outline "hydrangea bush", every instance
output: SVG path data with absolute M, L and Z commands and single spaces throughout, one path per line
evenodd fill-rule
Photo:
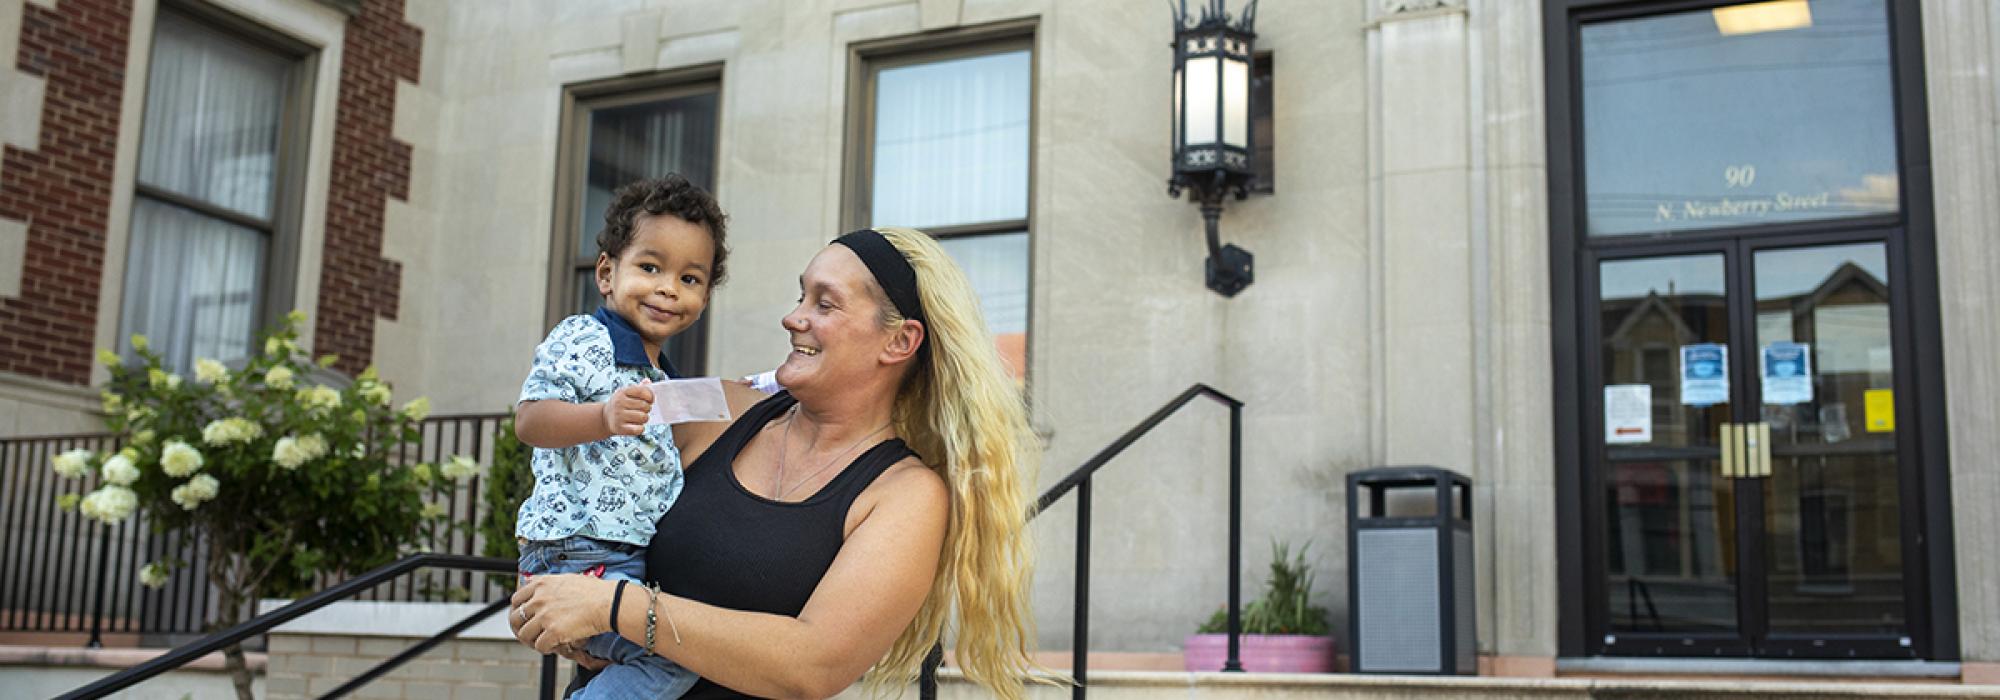
M 174 532 L 186 540 L 206 539 L 212 553 L 202 572 L 221 596 L 219 629 L 238 623 L 248 603 L 259 598 L 295 596 L 310 591 L 319 574 L 354 574 L 380 566 L 439 538 L 452 526 L 440 504 L 426 502 L 425 494 L 440 494 L 479 472 L 475 462 L 460 455 L 439 467 L 400 460 L 405 446 L 416 444 L 430 404 L 423 397 L 395 406 L 391 389 L 370 367 L 344 389 L 308 382 L 311 363 L 295 342 L 305 314 L 295 311 L 261 340 L 261 351 L 235 371 L 212 359 L 197 360 L 191 381 L 165 369 L 142 335 L 132 338 L 139 360 L 130 364 L 106 350 L 99 354 L 112 376 L 102 398 L 108 427 L 122 438 L 123 448 L 107 455 L 78 449 L 54 457 L 52 467 L 60 475 L 78 480 L 94 471 L 99 477 L 95 491 L 62 495 L 58 504 L 111 525 L 142 511 L 155 532 Z M 139 574 L 142 584 L 159 588 L 184 561 L 148 563 Z M 233 647 L 229 659 L 241 696 L 247 697 L 249 677 Z M 336 358 L 323 355 L 316 364 L 329 368 Z

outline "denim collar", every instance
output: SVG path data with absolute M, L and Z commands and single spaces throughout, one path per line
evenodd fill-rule
M 617 364 L 647 368 L 653 366 L 646 358 L 644 341 L 635 329 L 622 317 L 605 306 L 601 306 L 591 315 L 607 328 L 614 350 L 614 359 Z M 679 375 L 663 350 L 658 359 L 660 369 L 671 379 Z

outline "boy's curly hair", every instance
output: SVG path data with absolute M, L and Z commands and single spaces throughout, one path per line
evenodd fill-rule
M 662 177 L 640 180 L 618 187 L 605 213 L 605 226 L 596 239 L 600 252 L 612 258 L 618 257 L 633 240 L 635 219 L 641 214 L 666 214 L 705 228 L 711 236 L 714 251 L 710 274 L 709 289 L 720 285 L 725 278 L 727 216 L 713 196 L 678 173 L 670 173 Z

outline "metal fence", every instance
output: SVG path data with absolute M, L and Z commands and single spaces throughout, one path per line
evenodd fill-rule
M 122 446 L 113 435 L 0 438 L 0 633 L 89 633 L 94 641 L 102 634 L 137 634 L 142 645 L 166 645 L 205 632 L 217 617 L 219 598 L 203 574 L 208 554 L 204 541 L 186 545 L 177 533 L 152 533 L 143 511 L 117 525 L 106 525 L 56 507 L 60 493 L 85 493 L 97 487 L 98 474 L 76 481 L 61 478 L 50 468 L 53 457 L 70 449 L 115 450 Z M 419 442 L 404 447 L 399 457 L 407 463 L 441 463 L 455 455 L 467 455 L 485 467 L 491 464 L 494 441 L 506 414 L 435 416 L 423 421 Z M 501 579 L 468 571 L 417 571 L 380 585 L 357 599 L 384 601 L 445 600 L 487 602 L 507 595 Z M 479 555 L 484 542 L 476 527 L 484 514 L 484 476 L 468 479 L 433 500 L 446 506 L 449 521 L 461 524 L 424 545 L 431 552 Z M 171 558 L 183 562 L 163 588 L 149 588 L 139 584 L 139 571 L 146 563 Z M 316 589 L 332 585 L 342 578 L 323 576 Z

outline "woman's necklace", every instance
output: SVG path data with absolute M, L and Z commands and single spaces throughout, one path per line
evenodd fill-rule
M 889 428 L 891 424 L 887 423 L 859 439 L 830 461 L 808 474 L 801 480 L 788 489 L 783 487 L 785 467 L 785 454 L 789 448 L 789 434 L 799 412 L 799 404 L 795 403 L 787 417 L 785 429 L 781 443 L 776 482 L 772 500 L 782 501 L 789 493 L 801 487 L 843 459 L 865 441 Z M 810 443 L 806 452 L 810 453 Z

